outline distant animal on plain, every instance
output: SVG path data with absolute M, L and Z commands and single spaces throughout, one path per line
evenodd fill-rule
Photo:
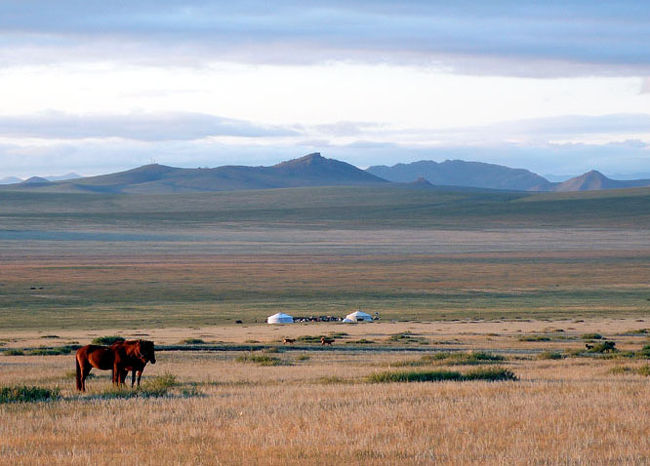
M 585 344 L 586 349 L 588 349 L 589 350 L 594 348 L 594 345 L 590 344 Z
M 283 338 L 282 343 L 285 344 L 294 344 L 296 340 L 295 339 L 287 338 Z
M 321 336 L 321 345 L 329 345 L 331 346 L 335 340 L 331 338 L 327 338 L 323 336 L 322 338 Z
M 603 352 L 614 352 L 618 350 L 615 347 L 615 342 L 611 341 L 606 341 L 604 342 L 603 343 Z
M 139 387 L 143 370 L 148 362 L 156 364 L 154 344 L 152 341 L 144 340 L 127 340 L 114 343 L 111 347 L 115 352 L 115 365 L 118 371 L 118 384 L 124 384 L 129 371 L 132 371 L 131 388 L 136 384 L 136 373 L 137 375 L 137 386 Z

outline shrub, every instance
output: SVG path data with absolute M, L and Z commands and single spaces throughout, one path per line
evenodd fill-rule
M 259 355 L 248 354 L 237 357 L 236 360 L 237 362 L 252 363 L 256 363 L 262 366 L 269 366 L 290 365 L 290 363 L 279 358 L 265 355 Z
M 347 341 L 344 343 L 349 344 L 372 344 L 376 343 L 374 341 L 363 338 L 355 341 Z
M 436 361 L 454 365 L 463 365 L 486 364 L 501 362 L 505 360 L 504 356 L 491 353 L 478 351 L 469 353 L 443 352 L 422 356 L 421 361 Z
M 517 340 L 524 342 L 549 341 L 551 341 L 551 338 L 547 336 L 541 335 L 528 335 L 526 336 L 522 336 Z
M 276 354 L 281 352 L 279 348 L 277 347 L 269 347 L 263 349 L 262 352 L 268 354 Z
M 105 336 L 101 337 L 97 337 L 92 340 L 91 343 L 97 345 L 111 345 L 116 342 L 126 340 L 122 337 L 118 336 Z
M 625 366 L 619 366 L 612 368 L 609 372 L 616 375 L 630 374 L 634 374 L 644 376 L 650 376 L 650 365 L 646 365 L 636 368 Z
M 181 344 L 204 344 L 207 343 L 203 340 L 199 338 L 186 338 L 179 343 Z
M 21 356 L 25 354 L 23 350 L 17 349 L 8 349 L 3 352 L 4 355 L 9 356 Z
M 560 352 L 554 351 L 545 351 L 537 355 L 537 359 L 544 360 L 558 360 L 566 358 L 566 355 Z
M 422 344 L 426 344 L 429 342 L 424 338 L 416 336 L 410 331 L 405 332 L 399 333 L 391 335 L 388 339 L 389 342 L 405 343 L 408 344 L 413 343 Z
M 324 376 L 319 378 L 316 382 L 323 385 L 338 384 L 348 383 L 346 380 L 340 377 L 336 376 Z
M 167 373 L 142 382 L 142 386 L 134 390 L 130 388 L 122 386 L 118 387 L 111 387 L 101 392 L 96 396 L 102 399 L 109 399 L 152 398 L 165 396 L 169 394 L 169 390 L 177 384 L 176 377 L 171 374 Z
M 296 358 L 298 361 L 305 361 L 310 360 L 310 356 L 305 354 L 301 355 Z
M 518 380 L 517 376 L 511 371 L 503 368 L 492 367 L 494 368 L 478 368 L 471 371 L 467 373 L 463 376 L 463 380 L 477 380 L 500 381 L 506 381 L 510 380 L 514 381 Z
M 426 371 L 414 371 L 386 372 L 374 373 L 367 377 L 367 381 L 373 383 L 400 382 L 417 382 L 440 381 L 466 381 L 479 380 L 496 381 L 517 380 L 516 375 L 507 369 L 499 368 L 478 368 L 464 374 L 459 372 L 446 370 Z
M 638 352 L 638 356 L 641 357 L 646 358 L 650 358 L 650 345 L 646 345 Z
M 60 394 L 59 388 L 51 389 L 35 386 L 14 386 L 12 387 L 0 387 L 0 403 L 19 402 L 32 402 L 53 400 L 59 398 Z
M 296 340 L 301 342 L 308 343 L 321 343 L 321 338 L 325 335 L 312 336 L 314 335 L 304 335 L 296 338 Z
M 603 339 L 603 337 L 601 334 L 597 333 L 587 333 L 582 335 L 581 334 L 581 338 L 586 340 L 590 340 Z
M 42 347 L 28 350 L 24 354 L 31 355 L 62 355 L 69 354 L 80 347 L 79 345 L 66 345 L 62 346 L 51 348 Z

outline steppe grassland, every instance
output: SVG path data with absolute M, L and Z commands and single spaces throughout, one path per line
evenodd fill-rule
M 265 367 L 236 361 L 239 353 L 159 352 L 157 364 L 146 367 L 145 379 L 172 372 L 183 387 L 196 387 L 201 396 L 146 399 L 108 400 L 95 398 L 110 385 L 107 372 L 89 381 L 90 393 L 80 397 L 73 393 L 72 356 L 0 356 L 3 368 L 1 384 L 35 384 L 62 388 L 63 400 L 45 403 L 0 405 L 0 449 L 2 461 L 8 464 L 110 464 L 126 458 L 137 464 L 333 464 L 440 463 L 527 464 L 531 463 L 644 464 L 648 461 L 650 422 L 646 411 L 650 388 L 646 376 L 611 374 L 611 369 L 621 365 L 621 361 L 586 358 L 538 361 L 534 355 L 512 355 L 503 363 L 521 378 L 516 382 L 461 382 L 369 384 L 363 378 L 373 372 L 386 370 L 418 356 L 403 353 L 309 352 L 294 351 L 274 354 L 292 365 Z M 355 326 L 350 338 L 375 335 L 383 330 L 372 324 Z M 463 339 L 465 331 L 449 337 Z M 624 361 L 639 366 L 643 361 Z M 228 329 L 212 329 L 215 334 Z
M 648 327 L 649 249 L 647 195 L 610 201 L 605 194 L 573 195 L 530 198 L 511 195 L 446 195 L 371 191 L 361 200 L 349 190 L 336 189 L 183 196 L 16 195 L 14 200 L 4 198 L 0 244 L 0 315 L 4 348 L 54 346 L 111 334 L 152 339 L 159 344 L 176 344 L 188 337 L 210 342 L 278 344 L 281 337 L 348 332 L 335 346 L 362 339 L 375 341 L 363 346 L 388 345 L 391 335 L 409 332 L 427 341 L 407 345 L 421 349 L 502 350 L 509 359 L 501 364 L 521 378 L 515 382 L 458 382 L 369 384 L 364 377 L 377 371 L 404 369 L 403 363 L 420 359 L 421 353 L 349 351 L 289 351 L 269 354 L 287 365 L 264 367 L 236 360 L 247 353 L 159 352 L 157 364 L 146 368 L 144 381 L 170 372 L 180 384 L 169 398 L 101 399 L 111 384 L 107 372 L 89 380 L 90 393 L 80 397 L 73 390 L 73 356 L 0 356 L 1 385 L 31 384 L 61 389 L 62 401 L 0 405 L 0 461 L 12 464 L 110 464 L 123 461 L 142 464 L 431 464 L 545 464 L 648 464 L 648 377 L 613 368 L 642 367 L 648 361 L 594 358 L 536 359 L 539 351 L 584 349 L 582 334 L 597 332 L 614 339 L 622 350 L 637 350 L 647 342 L 647 334 L 632 331 Z M 344 314 L 358 306 L 380 312 L 385 322 L 353 326 L 326 324 L 277 327 L 253 324 L 279 309 L 300 314 Z

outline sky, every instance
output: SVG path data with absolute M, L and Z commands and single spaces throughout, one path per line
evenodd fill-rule
M 553 0 L 398 1 L 368 0 L 324 1 L 246 0 L 235 2 L 207 0 L 0 0 L 0 176 L 58 175 L 70 172 L 89 175 L 119 171 L 154 162 L 179 167 L 212 167 L 224 165 L 269 165 L 314 152 L 362 167 L 428 160 L 458 159 L 496 163 L 562 177 L 575 176 L 593 168 L 618 178 L 650 177 L 650 3 L 645 1 Z

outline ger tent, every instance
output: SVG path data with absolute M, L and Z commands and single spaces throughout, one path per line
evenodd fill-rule
M 347 315 L 344 321 L 349 320 L 353 322 L 373 321 L 371 320 L 373 320 L 371 315 L 359 310 Z
M 282 313 L 277 313 L 267 318 L 267 323 L 270 324 L 276 324 L 293 323 L 294 321 L 293 317 L 289 315 Z

